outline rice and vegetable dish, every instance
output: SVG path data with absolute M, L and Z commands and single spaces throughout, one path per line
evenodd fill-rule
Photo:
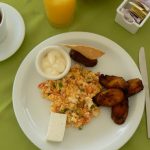
M 48 80 L 43 82 L 39 84 L 39 87 L 41 91 L 43 97 L 51 101 L 51 108 L 50 108 L 52 112 L 63 113 L 67 114 L 67 126 L 72 126 L 77 128 L 81 128 L 86 124 L 90 122 L 92 118 L 98 115 L 100 110 L 99 109 L 93 102 L 92 99 L 96 94 L 100 92 L 101 88 L 101 86 L 99 83 L 98 75 L 95 73 L 78 64 L 75 64 L 70 70 L 68 74 L 63 78 L 59 80 Z

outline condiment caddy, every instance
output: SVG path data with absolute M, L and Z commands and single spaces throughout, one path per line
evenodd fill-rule
M 144 1 L 146 0 L 124 0 L 117 9 L 117 13 L 116 16 L 115 21 L 120 25 L 133 34 L 137 32 L 139 28 L 141 28 L 148 19 L 150 15 L 150 6 L 149 4 L 150 2 L 147 2 L 150 0 Z

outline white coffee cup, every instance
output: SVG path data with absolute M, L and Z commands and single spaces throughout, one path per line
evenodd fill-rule
M 6 18 L 5 13 L 2 7 L 0 7 L 0 43 L 6 38 L 7 34 L 7 29 Z

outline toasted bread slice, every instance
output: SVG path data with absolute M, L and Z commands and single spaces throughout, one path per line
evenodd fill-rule
M 68 44 L 64 44 L 62 45 L 77 51 L 86 57 L 90 59 L 96 59 L 102 56 L 103 54 L 104 56 L 104 52 L 103 52 L 99 49 L 89 46 L 85 45 L 74 45 Z

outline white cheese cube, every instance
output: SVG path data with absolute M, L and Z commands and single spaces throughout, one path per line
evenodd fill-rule
M 48 141 L 61 142 L 63 139 L 65 130 L 66 124 L 67 115 L 65 114 L 63 114 L 51 112 L 49 123 L 48 129 L 47 138 Z

